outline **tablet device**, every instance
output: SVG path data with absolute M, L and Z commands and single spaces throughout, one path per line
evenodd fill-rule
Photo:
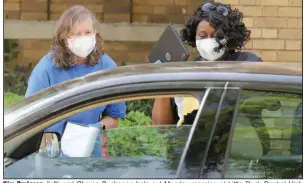
M 173 23 L 169 23 L 165 30 L 157 42 L 154 46 L 151 52 L 148 57 L 150 62 L 153 63 L 159 60 L 162 62 L 171 62 L 182 61 L 186 61 L 190 55 L 189 51 L 188 50 L 184 45 L 178 33 L 172 24 Z

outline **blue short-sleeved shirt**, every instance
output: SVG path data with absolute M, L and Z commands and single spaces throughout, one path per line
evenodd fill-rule
M 117 67 L 116 63 L 106 54 L 102 55 L 99 61 L 95 66 L 91 66 L 86 64 L 72 66 L 70 69 L 66 70 L 56 66 L 53 61 L 51 52 L 43 57 L 35 67 L 32 72 L 28 82 L 28 87 L 25 96 L 27 97 L 32 95 L 39 91 L 59 83 L 79 77 L 85 76 L 87 74 L 106 69 L 109 69 Z M 85 125 L 92 124 L 99 122 L 99 117 L 102 112 L 104 115 L 116 118 L 121 118 L 125 117 L 126 111 L 126 106 L 124 101 L 119 103 L 111 104 L 104 106 L 99 107 L 79 113 L 68 118 L 46 129 L 46 132 L 57 132 L 62 135 L 63 133 L 66 122 L 69 121 L 76 123 Z

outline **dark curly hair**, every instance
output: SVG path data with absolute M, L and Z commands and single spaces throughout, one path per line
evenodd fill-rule
M 243 18 L 243 14 L 237 9 L 232 9 L 230 5 L 227 5 L 209 0 L 205 0 L 202 4 L 187 21 L 184 28 L 180 31 L 182 40 L 194 48 L 196 45 L 196 33 L 197 27 L 200 22 L 204 20 L 208 22 L 216 31 L 215 33 L 217 42 L 220 44 L 220 48 L 222 48 L 221 40 L 225 38 L 227 41 L 226 46 L 229 52 L 233 52 L 236 50 L 240 50 L 250 39 L 251 31 L 247 29 L 244 23 L 242 22 Z M 223 16 L 215 11 L 206 12 L 201 10 L 202 5 L 206 3 L 210 3 L 217 6 L 223 6 L 228 8 L 229 12 L 228 16 Z

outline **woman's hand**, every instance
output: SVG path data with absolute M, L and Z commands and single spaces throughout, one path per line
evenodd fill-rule
M 162 64 L 164 62 L 162 62 L 159 60 L 158 60 L 153 64 Z
M 46 145 L 50 144 L 48 145 L 52 144 L 53 138 L 53 134 L 51 133 L 45 133 L 44 136 L 45 141 Z
M 43 141 L 42 145 L 43 144 L 40 148 L 45 152 L 47 153 L 48 157 L 55 157 L 59 155 L 59 148 L 58 144 L 52 142 L 55 140 L 53 136 L 55 134 L 51 133 L 45 133 L 43 136 Z
M 51 133 L 44 133 L 42 139 L 40 147 L 40 149 L 44 149 L 48 146 L 46 145 L 51 145 L 52 143 L 53 137 Z

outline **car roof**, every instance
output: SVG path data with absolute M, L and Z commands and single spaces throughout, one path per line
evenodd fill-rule
M 100 88 L 133 84 L 137 83 L 160 82 L 189 81 L 211 81 L 260 82 L 271 82 L 273 81 L 280 84 L 291 84 L 300 85 L 302 82 L 302 67 L 300 63 L 282 63 L 260 62 L 237 62 L 225 61 L 213 62 L 190 61 L 188 62 L 179 62 L 159 64 L 144 64 L 125 66 L 95 72 L 82 77 L 76 78 L 47 88 L 24 100 L 15 106 L 14 104 L 5 108 L 5 114 L 14 109 L 24 105 L 27 103 L 37 103 L 37 100 L 43 98 L 49 98 L 58 94 L 61 93 L 61 97 L 69 96 L 72 91 L 73 94 L 82 93 Z
M 202 72 L 206 73 L 210 72 L 221 73 L 241 73 L 260 74 L 281 75 L 302 76 L 302 63 L 298 62 L 253 62 L 231 61 L 217 61 L 213 62 L 205 61 L 188 61 L 186 62 L 177 62 L 158 64 L 144 64 L 124 66 L 114 69 L 106 71 L 102 71 L 91 74 L 84 76 L 88 79 L 93 80 L 103 77 L 104 78 L 110 76 L 114 77 L 115 75 L 124 76 L 143 74 L 159 74 L 163 73 L 167 74 L 176 73 L 181 73 Z
M 216 62 L 202 61 L 188 61 L 186 62 L 177 62 L 158 64 L 143 64 L 124 66 L 99 71 L 55 85 L 45 89 L 26 99 L 18 105 L 5 108 L 6 113 L 19 106 L 21 106 L 28 102 L 32 103 L 42 98 L 47 98 L 60 94 L 64 97 L 64 93 L 69 92 L 73 92 L 74 94 L 81 93 L 99 88 L 104 88 L 109 87 L 126 85 L 138 83 L 159 82 L 189 81 L 205 81 L 254 82 L 275 82 L 281 84 L 289 84 L 302 85 L 302 64 L 297 62 L 256 62 L 220 61 Z
M 98 87 L 106 87 L 112 85 L 120 85 L 147 82 L 167 81 L 171 82 L 176 81 L 197 81 L 202 80 L 238 82 L 238 81 L 253 82 L 262 82 L 275 81 L 280 83 L 296 83 L 298 84 L 302 82 L 302 64 L 297 62 L 253 62 L 231 61 L 218 61 L 213 62 L 205 61 L 188 61 L 186 62 L 177 62 L 158 64 L 143 64 L 122 66 L 111 69 L 107 69 L 88 74 L 82 77 L 76 78 L 53 86 L 46 89 L 61 91 L 78 87 L 84 86 L 85 90 L 88 87 L 84 85 L 95 85 Z

